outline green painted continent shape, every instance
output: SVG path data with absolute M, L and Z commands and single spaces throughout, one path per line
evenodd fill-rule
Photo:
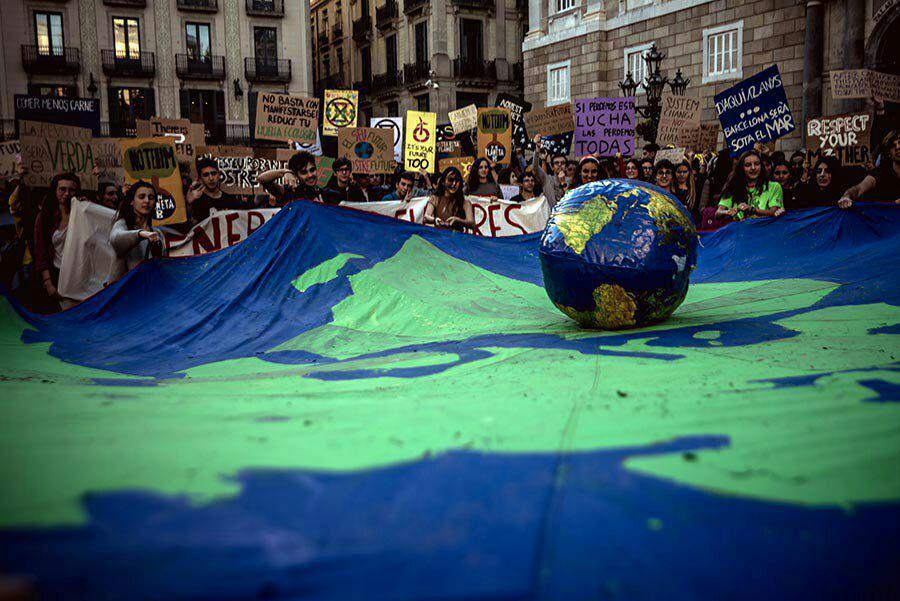
M 582 253 L 591 237 L 598 233 L 611 221 L 617 210 L 617 202 L 600 195 L 586 202 L 570 211 L 561 211 L 554 215 L 556 226 L 562 234 L 567 245 L 578 254 Z
M 0 311 L 0 345 L 4 394 L 0 396 L 0 527 L 83 523 L 83 495 L 129 489 L 183 496 L 197 504 L 237 493 L 234 477 L 240 470 L 266 468 L 344 470 L 372 468 L 460 448 L 492 452 L 559 452 L 642 445 L 683 436 L 718 435 L 731 439 L 726 448 L 698 453 L 692 462 L 679 455 L 631 459 L 629 468 L 720 493 L 807 504 L 843 504 L 900 499 L 896 468 L 900 450 L 900 405 L 863 402 L 873 394 L 859 380 L 878 379 L 896 383 L 896 334 L 869 334 L 900 322 L 900 308 L 882 304 L 809 309 L 838 286 L 828 282 L 793 280 L 694 284 L 681 308 L 666 322 L 628 334 L 585 332 L 557 312 L 540 286 L 503 277 L 449 256 L 420 238 L 411 238 L 395 256 L 348 278 L 354 293 L 333 308 L 333 324 L 301 335 L 283 347 L 303 348 L 340 361 L 330 364 L 280 365 L 252 357 L 192 368 L 179 378 L 144 387 L 95 385 L 91 377 L 138 380 L 65 363 L 47 354 L 48 344 L 22 344 L 21 333 L 26 326 L 5 304 Z M 721 342 L 731 320 L 775 315 L 785 334 L 761 343 L 730 346 Z M 490 346 L 504 334 L 548 334 L 610 350 L 617 354 L 585 354 L 566 348 L 532 348 L 526 338 L 507 347 Z M 455 351 L 417 349 L 414 345 L 475 337 L 484 356 L 463 363 Z M 315 267 L 298 277 L 303 287 L 334 278 L 347 258 Z M 821 375 L 815 385 L 799 388 L 777 387 L 770 379 Z M 392 370 L 425 367 L 447 368 L 420 377 L 391 377 Z M 698 345 L 660 346 L 657 341 L 676 332 L 695 340 Z M 327 380 L 320 377 L 364 370 L 376 376 L 363 379 Z

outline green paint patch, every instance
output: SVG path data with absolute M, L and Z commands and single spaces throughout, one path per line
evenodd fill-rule
M 506 278 L 446 255 L 422 239 L 413 236 L 395 256 L 349 278 L 353 294 L 333 308 L 333 321 L 277 348 L 311 351 L 331 360 L 299 365 L 280 365 L 254 357 L 195 367 L 154 387 L 97 386 L 91 378 L 135 379 L 61 362 L 47 354 L 47 344 L 23 345 L 20 336 L 26 325 L 5 306 L 0 306 L 0 345 L 6 359 L 0 367 L 5 392 L 0 398 L 0 527 L 83 523 L 83 495 L 135 488 L 180 496 L 198 504 L 235 494 L 234 474 L 254 468 L 303 468 L 340 471 L 373 468 L 458 448 L 494 452 L 561 452 L 640 445 L 691 435 L 728 435 L 730 446 L 685 457 L 679 455 L 643 457 L 629 461 L 630 469 L 720 493 L 802 504 L 848 504 L 899 499 L 900 404 L 861 402 L 873 393 L 858 381 L 872 377 L 895 383 L 896 334 L 869 335 L 868 331 L 900 322 L 900 308 L 884 304 L 806 310 L 836 288 L 835 284 L 806 280 L 692 285 L 686 304 L 669 321 L 634 333 L 627 343 L 608 348 L 635 356 L 587 355 L 574 350 L 483 347 L 488 356 L 458 364 L 455 353 L 405 350 L 406 346 L 500 334 L 547 333 L 569 340 L 592 340 L 600 348 L 613 333 L 582 332 L 557 311 L 539 286 Z M 729 320 L 800 312 L 778 320 L 786 335 L 755 344 L 728 346 Z M 351 256 L 318 265 L 298 278 L 298 291 L 332 279 Z M 659 346 L 660 337 L 699 327 L 707 330 L 684 334 L 687 341 L 715 341 L 720 345 Z M 767 380 L 821 375 L 812 386 L 779 387 Z M 397 376 L 399 369 L 446 367 L 415 378 Z M 363 371 L 376 377 L 324 380 Z M 652 357 L 660 352 L 682 357 L 669 362 Z
M 313 286 L 331 281 L 337 277 L 337 272 L 350 260 L 356 258 L 364 258 L 360 255 L 351 253 L 341 253 L 335 257 L 325 261 L 316 266 L 309 269 L 301 275 L 292 281 L 292 285 L 300 292 L 304 292 Z

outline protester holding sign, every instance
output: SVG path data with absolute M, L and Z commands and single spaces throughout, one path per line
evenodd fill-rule
M 196 165 L 199 179 L 191 184 L 187 194 L 187 199 L 191 221 L 194 225 L 208 218 L 212 209 L 219 210 L 233 210 L 247 208 L 246 204 L 238 197 L 221 191 L 221 173 L 216 160 L 208 157 L 197 158 Z
M 734 168 L 723 189 L 716 214 L 716 218 L 723 219 L 729 218 L 738 221 L 748 217 L 774 217 L 779 209 L 783 209 L 782 189 L 778 183 L 769 180 L 769 175 L 762 169 L 762 157 L 757 150 L 750 150 L 743 153 L 735 163 Z
M 318 176 L 316 157 L 306 151 L 300 151 L 293 155 L 289 161 L 287 169 L 275 169 L 264 172 L 257 177 L 257 181 L 270 194 L 276 199 L 279 207 L 297 200 L 307 200 L 322 203 L 321 192 L 318 185 Z M 284 177 L 284 185 L 277 182 Z
M 545 198 L 552 209 L 562 197 L 564 193 L 563 186 L 565 171 L 566 160 L 564 155 L 554 155 L 551 159 L 551 167 L 554 171 L 550 176 L 541 168 L 540 160 L 542 145 L 542 136 L 538 134 L 532 139 L 535 145 L 535 149 L 532 166 L 536 177 L 543 191 Z
M 440 176 L 435 193 L 429 200 L 425 210 L 424 223 L 440 228 L 463 232 L 467 230 L 474 230 L 476 226 L 472 204 L 465 198 L 463 190 L 463 180 L 461 172 L 454 167 L 449 167 Z
M 158 229 L 154 228 L 152 223 L 157 199 L 157 189 L 151 182 L 137 181 L 129 187 L 116 215 L 110 235 L 110 242 L 118 258 L 111 274 L 111 280 L 118 279 L 146 258 L 163 256 L 165 251 L 162 242 L 162 236 Z
M 849 208 L 857 200 L 865 196 L 873 200 L 900 203 L 900 132 L 894 130 L 886 139 L 884 145 L 885 150 L 878 168 L 869 174 L 860 182 L 846 191 L 839 201 L 840 208 Z
M 80 179 L 70 172 L 54 175 L 50 182 L 50 188 L 42 204 L 34 226 L 33 248 L 34 256 L 33 268 L 35 275 L 41 282 L 43 295 L 38 297 L 38 310 L 44 312 L 60 311 L 62 300 L 58 292 L 59 272 L 62 261 L 62 253 L 66 237 L 72 198 L 80 193 Z

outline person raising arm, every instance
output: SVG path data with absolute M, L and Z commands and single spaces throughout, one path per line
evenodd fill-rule
M 306 200 L 322 203 L 321 192 L 318 186 L 318 175 L 315 158 L 310 152 L 300 151 L 293 155 L 289 161 L 287 169 L 273 169 L 260 174 L 257 178 L 258 183 L 270 194 L 277 199 L 280 207 L 296 200 Z M 284 187 L 277 182 L 284 177 Z

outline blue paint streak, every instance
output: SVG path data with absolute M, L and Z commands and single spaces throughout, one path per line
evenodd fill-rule
M 651 446 L 565 454 L 487 454 L 456 451 L 413 463 L 343 474 L 290 470 L 249 470 L 238 474 L 239 495 L 199 506 L 183 498 L 134 490 L 88 495 L 84 503 L 90 519 L 83 527 L 14 530 L 0 533 L 0 565 L 8 572 L 35 574 L 44 599 L 232 599 L 405 600 L 438 599 L 494 600 L 609 599 L 810 599 L 887 598 L 900 582 L 895 567 L 900 554 L 900 504 L 865 505 L 848 512 L 834 507 L 810 508 L 720 495 L 641 474 L 623 467 L 626 458 L 690 453 L 701 463 L 705 453 L 727 445 L 726 437 L 690 437 Z
M 899 385 L 879 379 L 873 379 L 869 380 L 860 380 L 858 383 L 874 391 L 877 395 L 876 397 L 864 399 L 865 402 L 882 403 L 896 403 L 900 402 L 900 385 Z

